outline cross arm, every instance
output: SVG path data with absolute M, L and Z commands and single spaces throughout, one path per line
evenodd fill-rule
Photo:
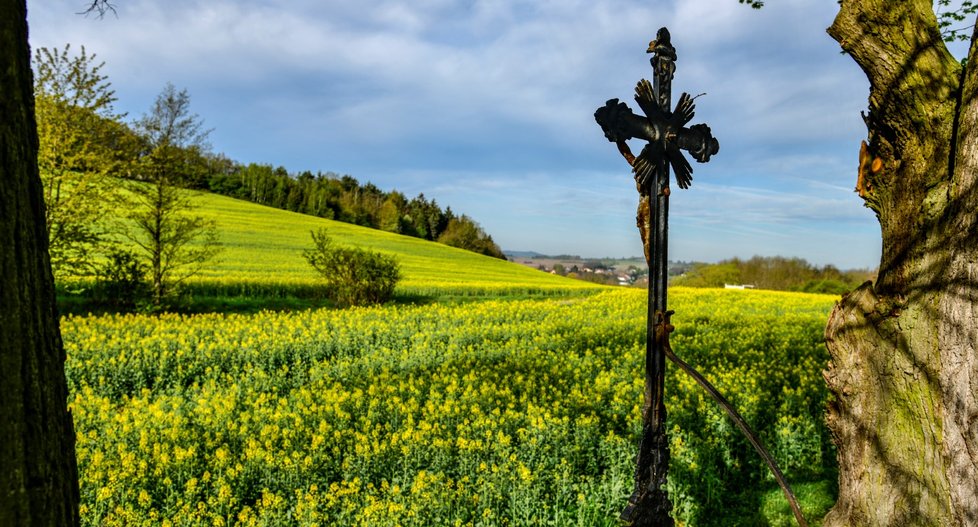
M 673 167 L 680 188 L 688 188 L 691 181 L 692 169 L 679 150 L 687 150 L 695 160 L 702 163 L 707 162 L 719 149 L 718 141 L 713 137 L 709 126 L 702 124 L 685 127 L 694 114 L 693 98 L 683 92 L 675 112 L 667 114 L 651 102 L 652 86 L 643 79 L 636 88 L 636 100 L 650 116 L 636 115 L 627 105 L 616 98 L 608 100 L 604 106 L 597 109 L 594 116 L 609 141 L 618 143 L 620 150 L 626 140 L 634 138 L 645 140 L 649 143 L 634 161 L 627 156 L 640 187 L 645 188 L 652 181 L 651 174 L 666 162 Z
M 657 128 L 651 120 L 644 116 L 634 114 L 625 102 L 621 102 L 616 98 L 608 100 L 604 106 L 597 109 L 594 115 L 597 122 L 601 127 L 607 139 L 612 142 L 622 142 L 632 138 L 639 138 L 651 142 L 658 141 L 662 136 L 661 130 Z

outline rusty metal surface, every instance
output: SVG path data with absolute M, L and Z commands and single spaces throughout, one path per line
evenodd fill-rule
M 671 87 L 677 56 L 667 29 L 661 28 L 647 50 L 652 56 L 653 82 L 641 79 L 635 87 L 635 99 L 645 116 L 636 114 L 625 103 L 613 98 L 595 112 L 595 118 L 609 141 L 614 142 L 631 167 L 640 197 L 637 220 L 650 272 L 647 333 L 645 395 L 643 410 L 643 430 L 636 460 L 635 489 L 620 517 L 626 524 L 638 526 L 673 526 L 674 522 L 670 515 L 672 505 L 665 490 L 669 460 L 668 438 L 665 427 L 666 411 L 664 400 L 665 351 L 664 344 L 667 307 L 669 173 L 672 168 L 679 188 L 688 188 L 692 180 L 692 168 L 681 151 L 686 150 L 698 162 L 707 162 L 720 148 L 707 125 L 686 126 L 694 115 L 694 98 L 683 92 L 673 112 L 671 98 Z M 639 155 L 634 156 L 626 142 L 631 138 L 647 142 Z

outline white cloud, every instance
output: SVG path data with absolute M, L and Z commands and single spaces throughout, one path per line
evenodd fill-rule
M 837 7 L 822 0 L 779 0 L 756 12 L 730 0 L 695 2 L 683 0 L 626 1 L 374 0 L 347 2 L 244 0 L 127 0 L 117 4 L 119 16 L 98 20 L 76 16 L 78 1 L 31 1 L 30 20 L 33 46 L 82 45 L 99 55 L 119 96 L 118 108 L 138 116 L 168 80 L 190 91 L 196 110 L 214 130 L 215 148 L 243 161 L 263 161 L 298 169 L 333 170 L 389 187 L 445 194 L 444 202 L 479 219 L 495 237 L 532 249 L 531 236 L 552 246 L 581 244 L 561 252 L 589 253 L 586 243 L 607 248 L 607 254 L 633 254 L 634 189 L 622 161 L 592 120 L 593 110 L 614 96 L 631 104 L 635 81 L 651 74 L 644 48 L 660 26 L 669 26 L 679 53 L 674 91 L 708 92 L 698 101 L 695 122 L 708 122 L 721 143 L 721 151 L 707 167 L 696 166 L 694 188 L 674 200 L 676 224 L 705 229 L 736 224 L 760 250 L 769 238 L 790 237 L 807 228 L 808 236 L 840 221 L 860 223 L 867 213 L 848 189 L 854 172 L 854 151 L 864 130 L 858 116 L 868 91 L 863 76 L 824 33 Z

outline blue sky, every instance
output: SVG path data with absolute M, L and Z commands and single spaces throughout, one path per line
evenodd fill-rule
M 630 102 L 636 81 L 652 77 L 645 48 L 660 26 L 669 27 L 678 55 L 673 101 L 681 91 L 700 94 L 693 123 L 709 123 L 721 149 L 709 164 L 695 164 L 692 188 L 672 192 L 669 255 L 672 260 L 715 261 L 733 256 L 784 255 L 844 268 L 875 267 L 880 259 L 879 225 L 854 192 L 859 141 L 867 134 L 859 114 L 866 106 L 869 85 L 859 69 L 826 33 L 838 4 L 824 0 L 771 0 L 758 12 L 730 0 L 534 0 L 291 1 L 249 0 L 117 0 L 117 16 L 81 17 L 84 0 L 28 1 L 32 47 L 84 46 L 100 60 L 119 98 L 115 107 L 135 119 L 145 112 L 167 81 L 190 92 L 193 109 L 211 129 L 212 148 L 236 160 L 285 166 L 289 171 L 333 171 L 413 196 L 420 192 L 477 220 L 504 249 L 619 257 L 642 254 L 634 219 L 637 196 L 627 165 L 593 120 L 593 111 L 611 97 Z

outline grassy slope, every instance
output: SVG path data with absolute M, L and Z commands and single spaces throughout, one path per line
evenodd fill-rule
M 594 288 L 593 284 L 551 275 L 516 264 L 423 240 L 354 225 L 276 209 L 209 193 L 200 193 L 198 213 L 217 222 L 223 249 L 217 260 L 202 273 L 200 281 L 219 281 L 309 283 L 316 281 L 316 274 L 302 257 L 301 251 L 311 246 L 310 231 L 325 227 L 338 244 L 352 245 L 396 255 L 401 265 L 403 287 L 410 290 L 425 289 L 493 289 L 498 288 L 563 289 Z

